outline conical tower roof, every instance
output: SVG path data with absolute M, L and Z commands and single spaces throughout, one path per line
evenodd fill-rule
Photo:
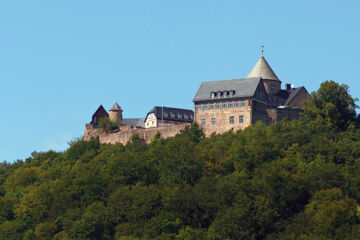
M 251 71 L 247 76 L 246 78 L 262 77 L 264 79 L 268 79 L 273 80 L 280 81 L 270 66 L 266 60 L 263 55 L 262 55 L 257 62 Z
M 112 111 L 122 111 L 121 107 L 117 104 L 119 103 L 115 103 L 111 109 L 109 110 Z

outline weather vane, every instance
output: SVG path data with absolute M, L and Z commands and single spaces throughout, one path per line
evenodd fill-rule
M 264 49 L 264 45 L 261 45 L 261 55 L 263 56 Z

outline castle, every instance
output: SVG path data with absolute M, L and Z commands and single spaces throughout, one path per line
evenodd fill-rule
M 304 87 L 293 88 L 291 84 L 286 84 L 285 89 L 281 89 L 281 82 L 272 69 L 262 54 L 257 62 L 246 78 L 205 82 L 201 84 L 193 100 L 194 106 L 194 112 L 191 110 L 156 106 L 147 113 L 146 118 L 133 118 L 127 119 L 122 117 L 123 109 L 116 103 L 109 111 L 109 115 L 102 105 L 101 105 L 93 115 L 90 123 L 86 125 L 84 136 L 85 141 L 95 138 L 99 139 L 101 143 L 121 143 L 125 144 L 133 134 L 137 134 L 147 142 L 149 142 L 152 136 L 158 131 L 162 137 L 173 137 L 182 129 L 194 121 L 201 127 L 207 136 L 213 133 L 223 133 L 230 130 L 236 131 L 245 128 L 258 121 L 268 124 L 277 122 L 284 118 L 295 119 L 299 117 L 299 113 L 302 112 L 302 103 L 309 98 L 309 94 Z M 107 117 L 119 126 L 118 130 L 108 133 L 101 133 L 97 130 L 99 119 Z

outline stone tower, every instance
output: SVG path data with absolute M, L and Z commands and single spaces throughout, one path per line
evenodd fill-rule
M 121 108 L 118 104 L 119 103 L 115 103 L 111 109 L 109 111 L 109 119 L 114 122 L 116 122 L 120 127 L 122 124 L 122 114 L 123 110 Z
M 265 91 L 269 94 L 274 94 L 278 93 L 281 89 L 281 82 L 273 71 L 268 63 L 265 59 L 263 55 L 261 55 L 261 56 L 251 71 L 246 78 L 262 77 L 264 83 Z

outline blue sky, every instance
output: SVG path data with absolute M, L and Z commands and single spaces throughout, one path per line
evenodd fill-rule
M 261 45 L 265 45 L 265 57 L 283 83 L 291 83 L 297 86 L 304 85 L 310 92 L 318 89 L 321 81 L 332 80 L 349 85 L 351 94 L 355 97 L 360 97 L 359 60 L 360 24 L 360 1 L 306 1 L 225 1 L 186 1 L 155 1 L 97 1 L 93 0 L 29 1 L 0 0 L 0 127 L 0 160 L 12 161 L 28 157 L 32 151 L 65 150 L 69 141 L 82 136 L 85 124 L 100 104 L 109 109 L 116 100 L 124 110 L 124 117 L 144 117 L 154 105 L 187 108 L 193 108 L 192 99 L 201 82 L 245 77 L 259 58 Z

